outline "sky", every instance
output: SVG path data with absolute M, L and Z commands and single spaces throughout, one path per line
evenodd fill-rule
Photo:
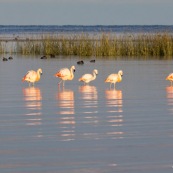
M 0 25 L 173 25 L 173 0 L 0 0 Z

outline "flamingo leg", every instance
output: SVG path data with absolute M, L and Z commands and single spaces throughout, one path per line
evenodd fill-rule
M 58 83 L 59 86 L 60 84 L 62 81 L 62 80 Z
M 63 81 L 63 88 L 65 84 L 65 81 Z
M 116 81 L 114 84 L 114 90 L 116 90 Z
M 110 82 L 110 90 L 111 88 L 112 82 L 111 84 Z

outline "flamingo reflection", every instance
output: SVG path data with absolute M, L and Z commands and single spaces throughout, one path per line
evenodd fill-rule
M 81 115 L 80 120 L 85 126 L 85 127 L 89 127 L 86 129 L 90 129 L 90 127 L 98 127 L 100 123 L 99 121 L 98 112 L 98 94 L 97 89 L 95 86 L 85 85 L 83 86 L 79 86 L 79 92 L 81 95 L 80 100 L 81 98 L 80 104 L 82 116 Z M 86 130 L 87 131 L 83 131 L 83 133 L 81 133 L 82 138 L 87 139 L 91 139 L 96 140 L 100 138 L 100 134 L 97 132 L 90 131 Z
M 74 92 L 70 90 L 66 90 L 62 89 L 61 91 L 60 88 L 57 94 L 56 98 L 58 101 L 58 106 L 61 110 L 57 113 L 62 114 L 74 114 Z
M 122 95 L 122 91 L 120 90 L 106 90 L 105 92 L 106 100 L 107 98 L 106 104 L 108 108 L 113 108 L 110 110 L 107 111 L 109 112 L 123 112 L 122 108 L 123 106 Z
M 23 88 L 23 93 L 25 104 L 26 109 L 28 110 L 26 114 L 24 115 L 28 115 L 31 117 L 27 119 L 27 125 L 39 125 L 41 124 L 40 120 L 41 121 L 40 115 L 43 113 L 41 113 L 42 103 L 42 96 L 41 92 L 39 88 L 31 87 L 27 87 L 29 88 Z M 32 119 L 31 116 L 34 116 Z M 40 117 L 37 117 L 38 116 Z
M 29 109 L 34 109 L 32 110 L 37 109 L 41 109 L 42 103 L 41 104 L 42 97 L 41 92 L 39 88 L 31 87 L 27 87 L 29 88 L 24 88 L 23 91 L 24 98 L 25 102 L 25 106 Z
M 74 103 L 74 92 L 71 90 L 66 90 L 64 89 L 60 90 L 60 87 L 57 93 L 56 98 L 58 102 L 58 108 L 61 110 L 56 113 L 59 115 L 60 115 L 58 120 L 58 124 L 62 125 L 60 126 L 62 130 L 61 133 L 62 141 L 67 141 L 74 140 L 75 138 L 75 125 L 76 123 L 74 115 L 75 114 Z
M 169 106 L 173 106 L 173 86 L 168 86 L 170 87 L 166 87 L 166 91 L 167 95 L 166 94 L 168 104 Z M 171 109 L 172 110 L 173 112 L 173 109 Z
M 123 120 L 123 102 L 122 97 L 123 95 L 121 90 L 106 90 L 105 92 L 106 102 L 107 112 L 109 113 L 107 117 L 108 118 L 107 123 L 108 121 L 109 126 L 122 126 Z M 116 131 L 113 131 L 107 132 L 107 135 L 113 138 L 122 138 L 122 135 L 125 133 L 121 131 L 120 132 L 117 128 Z
M 94 86 L 84 85 L 86 86 L 81 86 L 79 87 L 79 91 L 82 95 L 82 100 L 84 100 L 84 104 L 83 107 L 86 108 L 97 108 L 98 106 L 98 96 L 96 87 Z M 92 111 L 92 109 L 89 110 L 92 112 L 83 112 L 86 113 L 97 113 L 97 111 Z

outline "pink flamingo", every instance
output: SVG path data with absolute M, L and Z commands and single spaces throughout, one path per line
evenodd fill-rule
M 119 74 L 111 74 L 106 78 L 105 82 L 106 82 L 110 83 L 110 87 L 111 89 L 111 85 L 114 84 L 114 88 L 115 90 L 115 85 L 117 82 L 121 82 L 122 81 L 123 71 L 121 70 L 117 73 Z
M 65 81 L 68 80 L 73 80 L 74 76 L 73 72 L 75 72 L 75 66 L 71 66 L 70 70 L 67 68 L 63 68 L 59 70 L 55 75 L 54 73 L 54 76 L 59 78 L 62 80 L 57 84 L 60 85 L 60 84 L 63 80 L 63 87 L 65 85 Z
M 93 72 L 93 74 L 84 74 L 80 79 L 79 77 L 79 81 L 85 82 L 83 83 L 86 84 L 96 79 L 96 75 L 98 74 L 98 70 L 94 69 Z
M 39 81 L 40 79 L 40 75 L 42 74 L 42 70 L 40 67 L 37 71 L 37 72 L 33 70 L 28 71 L 24 77 L 22 79 L 23 83 L 25 81 L 29 83 L 29 87 L 31 82 L 34 87 L 34 83 Z

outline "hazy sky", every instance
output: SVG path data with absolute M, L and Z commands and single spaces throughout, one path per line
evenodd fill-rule
M 146 25 L 144 24 L 153 25 L 157 24 L 168 25 L 173 25 L 173 0 L 0 0 L 0 25 L 64 25 L 126 25 Z

